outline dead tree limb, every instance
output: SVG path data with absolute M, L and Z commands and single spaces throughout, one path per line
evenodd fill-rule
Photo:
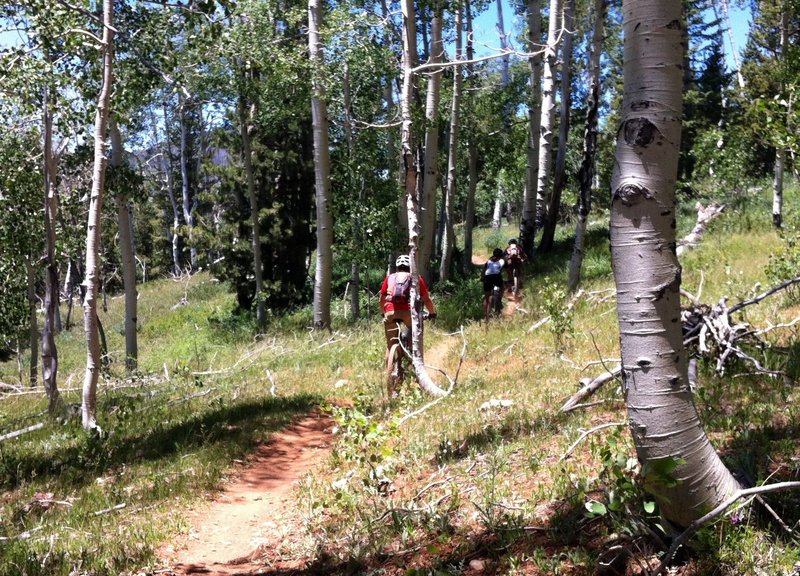
M 45 424 L 43 423 L 38 423 L 22 429 L 11 432 L 6 434 L 0 435 L 0 442 L 14 438 L 43 428 Z
M 619 376 L 621 372 L 621 365 L 614 369 L 603 373 L 591 380 L 587 378 L 581 380 L 582 388 L 567 400 L 561 408 L 561 412 L 569 412 L 576 409 L 580 403 L 586 398 L 590 396 L 607 382 Z
M 712 203 L 705 207 L 698 201 L 695 206 L 697 212 L 697 220 L 694 227 L 691 232 L 678 242 L 676 250 L 678 257 L 687 250 L 694 248 L 700 243 L 707 229 L 710 222 L 720 216 L 725 208 L 725 204 Z

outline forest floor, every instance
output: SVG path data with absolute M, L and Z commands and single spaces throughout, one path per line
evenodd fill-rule
M 258 574 L 286 574 L 302 573 L 314 560 L 296 552 L 308 549 L 304 517 L 298 506 L 295 490 L 303 477 L 322 465 L 333 447 L 336 423 L 329 415 L 315 410 L 273 436 L 268 442 L 259 446 L 246 462 L 241 462 L 231 481 L 224 486 L 214 500 L 191 511 L 188 519 L 191 526 L 189 532 L 173 543 L 166 544 L 159 549 L 160 568 L 152 573 L 168 576 L 250 576 Z M 427 364 L 438 367 L 455 343 L 452 337 L 439 342 L 426 353 Z
M 161 564 L 167 566 L 155 573 L 176 576 L 199 574 L 210 576 L 225 576 L 259 574 L 278 570 L 282 573 L 305 567 L 304 559 L 286 559 L 284 553 L 288 543 L 303 538 L 304 519 L 295 504 L 294 490 L 299 480 L 321 463 L 330 452 L 335 424 L 331 417 L 321 412 L 312 412 L 273 436 L 270 441 L 260 446 L 237 471 L 233 480 L 224 486 L 215 500 L 192 511 L 189 520 L 191 527 L 189 533 L 176 542 L 162 547 L 160 551 Z

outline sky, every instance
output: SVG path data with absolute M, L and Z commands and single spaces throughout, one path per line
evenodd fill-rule
M 497 5 L 495 0 L 490 7 L 476 18 L 474 24 L 476 42 L 475 51 L 478 56 L 486 55 L 499 50 L 500 44 L 497 28 Z M 746 43 L 750 22 L 750 14 L 748 10 L 737 8 L 731 4 L 730 11 L 731 29 L 736 50 L 740 55 Z M 519 36 L 519 31 L 525 29 L 524 15 L 515 16 L 508 0 L 503 0 L 503 17 L 506 30 L 512 39 Z M 724 39 L 726 59 L 729 69 L 735 69 L 735 64 L 729 36 L 726 32 Z M 708 12 L 707 19 L 709 20 L 714 18 L 713 10 Z M 521 49 L 520 45 L 515 48 Z

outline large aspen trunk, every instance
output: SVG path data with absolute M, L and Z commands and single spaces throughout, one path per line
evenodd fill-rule
M 559 135 L 553 181 L 553 187 L 548 204 L 546 218 L 539 250 L 546 252 L 552 250 L 555 232 L 559 216 L 562 193 L 566 185 L 566 161 L 567 143 L 570 125 L 571 91 L 571 69 L 572 49 L 574 30 L 574 20 L 575 0 L 567 0 L 563 15 L 562 36 L 562 45 L 560 67 L 561 72 L 560 81 Z
M 94 166 L 87 224 L 86 247 L 84 314 L 84 326 L 87 344 L 87 362 L 82 393 L 82 425 L 87 430 L 98 429 L 96 413 L 97 388 L 101 366 L 101 348 L 97 307 L 100 232 L 102 204 L 105 182 L 107 159 L 105 142 L 108 121 L 110 97 L 113 79 L 112 68 L 114 56 L 113 33 L 113 0 L 103 0 L 102 84 L 95 117 Z
M 125 299 L 125 365 L 127 370 L 132 371 L 137 368 L 138 358 L 137 323 L 138 295 L 136 285 L 136 269 L 129 201 L 127 194 L 124 190 L 118 190 L 116 197 L 120 256 L 122 268 Z M 111 146 L 111 167 L 122 167 L 124 159 L 121 133 L 113 115 L 109 119 Z
M 470 105 L 467 123 L 469 132 L 467 142 L 468 156 L 467 160 L 468 172 L 468 186 L 465 204 L 464 227 L 463 271 L 465 276 L 469 276 L 472 272 L 473 236 L 473 228 L 475 217 L 475 195 L 477 187 L 477 172 L 478 152 L 476 142 L 474 108 Z M 471 6 L 469 0 L 465 0 L 464 7 L 466 14 L 466 33 L 467 82 L 474 82 L 473 70 L 475 66 L 471 63 L 474 59 L 473 23 Z M 470 104 L 474 100 L 474 95 L 470 100 Z
M 687 355 L 683 345 L 679 295 L 681 272 L 675 251 L 675 194 L 681 127 L 682 69 L 682 25 L 680 0 L 627 0 L 623 1 L 624 60 L 624 97 L 621 128 L 617 131 L 616 162 L 612 180 L 611 251 L 616 286 L 624 385 L 630 428 L 648 489 L 654 494 L 663 516 L 683 528 L 729 497 L 737 488 L 737 482 L 720 460 L 703 429 L 689 386 Z M 657 474 L 647 474 L 666 461 L 676 464 L 673 476 L 676 483 L 659 482 Z
M 536 196 L 538 172 L 539 141 L 542 103 L 540 90 L 542 70 L 541 35 L 541 7 L 540 0 L 529 0 L 527 4 L 528 41 L 527 51 L 531 54 L 528 58 L 529 72 L 528 101 L 528 128 L 526 178 L 520 225 L 520 242 L 526 253 L 532 254 L 536 229 Z
M 423 354 L 423 335 L 422 300 L 420 296 L 418 259 L 419 225 L 419 207 L 417 193 L 418 168 L 415 159 L 413 140 L 413 128 L 411 104 L 413 73 L 412 62 L 416 38 L 413 25 L 415 17 L 413 0 L 402 0 L 401 5 L 403 17 L 403 79 L 401 99 L 400 103 L 402 120 L 401 146 L 405 178 L 404 182 L 408 216 L 409 232 L 408 242 L 412 283 L 411 289 L 412 315 L 412 361 L 417 379 L 423 391 L 433 395 L 444 395 L 445 391 L 438 387 L 431 379 L 424 365 Z
M 439 107 L 442 73 L 441 68 L 434 68 L 428 75 L 425 118 L 426 116 L 426 126 L 424 152 L 424 173 L 420 205 L 419 272 L 428 283 L 432 283 L 431 264 L 434 254 L 436 231 L 436 212 L 439 175 L 438 168 L 439 144 Z M 442 14 L 441 7 L 436 5 L 431 23 L 431 38 L 429 63 L 434 64 L 441 63 L 443 59 L 442 26 Z
M 455 201 L 457 169 L 457 160 L 462 84 L 461 68 L 458 66 L 453 69 L 453 91 L 451 109 L 450 134 L 449 138 L 447 180 L 444 202 L 444 207 L 442 251 L 439 274 L 440 280 L 444 282 L 448 279 L 454 246 L 453 205 Z M 462 57 L 462 7 L 457 4 L 455 8 L 455 27 L 456 31 L 455 46 L 455 58 L 459 61 Z
M 309 49 L 311 61 L 313 66 L 312 77 L 313 94 L 311 103 L 314 147 L 314 161 L 315 169 L 317 250 L 313 307 L 314 327 L 320 329 L 331 328 L 331 311 L 330 311 L 333 256 L 333 224 L 331 208 L 330 169 L 327 106 L 321 77 L 323 64 L 323 52 L 319 37 L 322 20 L 322 7 L 321 0 L 310 0 L 308 5 L 309 25 Z
M 585 249 L 585 241 L 588 218 L 591 208 L 591 198 L 597 143 L 598 120 L 600 97 L 600 63 L 606 6 L 606 0 L 594 0 L 593 12 L 594 16 L 591 49 L 588 68 L 589 74 L 589 89 L 587 99 L 587 111 L 584 135 L 582 160 L 578 175 L 579 190 L 575 240 L 569 268 L 567 288 L 571 291 L 575 291 L 580 283 L 582 265 Z
M 45 287 L 44 320 L 42 334 L 42 352 L 41 357 L 43 386 L 48 397 L 48 412 L 52 417 L 58 414 L 61 403 L 59 391 L 57 386 L 58 356 L 55 340 L 55 319 L 59 298 L 59 285 L 56 255 L 56 227 L 58 204 L 56 181 L 56 162 L 53 147 L 53 117 L 49 101 L 49 89 L 46 89 L 44 107 L 44 189 L 45 201 L 44 206 L 45 256 Z
M 543 63 L 542 94 L 542 104 L 540 116 L 540 126 L 539 149 L 537 181 L 535 230 L 539 230 L 543 226 L 548 204 L 552 169 L 551 165 L 553 130 L 555 111 L 555 79 L 556 61 L 561 14 L 561 0 L 550 0 L 548 32 L 548 36 Z
M 253 254 L 253 263 L 255 287 L 256 322 L 259 329 L 263 329 L 266 323 L 266 306 L 263 291 L 263 266 L 261 248 L 260 228 L 258 198 L 256 192 L 255 172 L 253 165 L 251 141 L 250 133 L 252 128 L 252 111 L 245 94 L 248 79 L 245 73 L 242 73 L 242 90 L 239 96 L 239 113 L 240 135 L 242 142 L 242 156 L 247 186 L 251 220 L 251 242 Z

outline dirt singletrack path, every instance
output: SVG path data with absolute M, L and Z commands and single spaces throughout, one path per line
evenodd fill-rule
M 215 501 L 192 512 L 190 518 L 192 527 L 189 534 L 179 542 L 163 548 L 159 553 L 163 567 L 154 573 L 170 576 L 202 575 L 207 576 L 244 576 L 269 572 L 263 557 L 283 545 L 290 532 L 302 528 L 302 519 L 293 504 L 293 491 L 299 479 L 325 458 L 331 449 L 334 421 L 324 414 L 315 411 L 276 434 L 256 450 L 244 465 L 234 481 L 227 485 Z

